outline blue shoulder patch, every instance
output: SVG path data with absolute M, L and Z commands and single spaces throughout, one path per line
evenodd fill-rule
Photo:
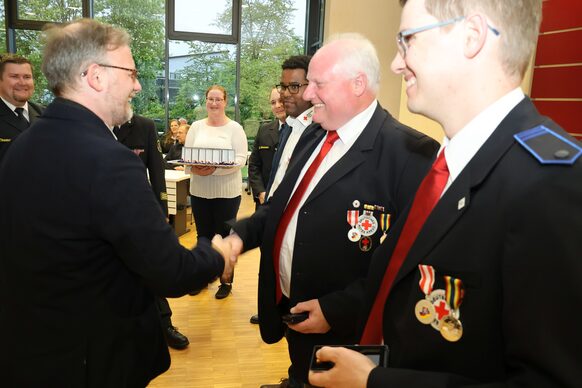
M 578 158 L 582 155 L 582 147 L 576 142 L 572 141 L 544 126 L 540 125 L 531 129 L 523 131 L 514 135 L 515 139 L 531 154 L 542 164 L 562 164 L 571 165 L 575 163 Z

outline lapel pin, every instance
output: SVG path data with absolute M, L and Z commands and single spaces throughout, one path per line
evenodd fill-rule
M 466 204 L 465 197 L 461 198 L 458 202 L 458 210 L 460 210 L 465 207 L 465 202 Z

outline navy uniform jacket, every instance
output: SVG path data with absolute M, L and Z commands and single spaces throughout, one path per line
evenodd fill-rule
M 143 164 L 137 156 L 114 138 L 111 132 L 96 115 L 79 104 L 58 97 L 49 105 L 40 119 L 13 142 L 0 166 L 0 312 L 0 375 L 5 386 L 88 387 L 142 387 L 169 367 L 169 355 L 153 295 L 177 297 L 202 287 L 222 273 L 225 262 L 206 240 L 190 251 L 180 245 L 172 228 L 168 225 L 148 182 Z
M 173 169 L 178 165 L 168 163 L 168 161 L 177 160 L 183 159 L 182 158 L 182 150 L 184 146 L 185 145 L 178 143 L 180 142 L 175 142 L 170 148 L 164 159 L 164 165 L 165 169 Z
M 154 121 L 139 115 L 134 115 L 132 119 L 114 131 L 119 141 L 130 149 L 139 156 L 146 167 L 152 188 L 155 195 L 166 216 L 168 212 L 164 163 Z
M 578 311 L 582 305 L 582 240 L 580 233 L 582 222 L 582 163 L 580 158 L 574 165 L 543 165 L 514 139 L 513 135 L 541 124 L 570 139 L 568 135 L 548 118 L 540 116 L 529 99 L 525 98 L 505 118 L 441 198 L 412 246 L 396 279 L 384 309 L 383 341 L 389 346 L 389 368 L 374 368 L 368 381 L 368 387 L 567 387 L 579 387 L 582 380 L 582 338 Z M 421 324 L 415 317 L 415 304 L 424 297 L 419 286 L 419 263 L 433 266 L 436 274 L 434 289 L 444 289 L 443 275 L 460 278 L 465 286 L 464 299 L 459 309 L 464 334 L 458 342 L 448 342 L 430 325 Z M 366 312 L 367 317 L 396 242 L 396 232 L 374 254 L 367 283 Z M 394 228 L 399 232 L 406 217 L 406 212 Z
M 253 196 L 257 199 L 259 192 L 265 192 L 270 175 L 274 156 L 279 142 L 279 120 L 277 119 L 261 125 L 254 140 L 253 149 L 249 158 L 248 169 L 249 182 L 252 190 Z
M 348 152 L 324 175 L 300 209 L 294 248 L 291 281 L 290 307 L 302 301 L 317 299 L 332 330 L 326 334 L 303 336 L 309 359 L 312 346 L 316 344 L 355 343 L 357 323 L 354 318 L 361 308 L 362 291 L 353 285 L 367 273 L 372 251 L 361 251 L 358 243 L 348 240 L 348 232 L 351 228 L 347 221 L 347 210 L 359 210 L 362 215 L 364 204 L 381 206 L 396 220 L 405 208 L 428 169 L 439 144 L 429 137 L 399 123 L 378 105 L 370 121 Z M 272 251 L 277 226 L 302 168 L 326 133 L 317 123 L 306 129 L 295 149 L 285 176 L 268 205 L 260 207 L 252 217 L 238 222 L 233 229 L 243 239 L 245 251 L 261 245 L 258 303 L 262 339 L 269 344 L 282 339 L 285 327 L 275 302 L 275 276 Z M 372 247 L 378 246 L 381 232 L 377 231 L 372 237 Z M 304 358 L 297 363 L 306 374 Z M 379 218 L 379 211 L 374 211 L 375 218 Z
M 10 108 L 0 99 L 0 160 L 13 139 L 14 140 L 22 131 L 18 123 L 18 118 Z M 34 123 L 41 114 L 44 109 L 43 106 L 28 101 L 28 109 L 30 124 Z

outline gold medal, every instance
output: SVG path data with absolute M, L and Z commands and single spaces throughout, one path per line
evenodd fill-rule
M 415 316 L 421 323 L 429 325 L 433 321 L 435 316 L 435 312 L 434 307 L 432 303 L 426 299 L 422 299 L 416 303 L 415 310 Z
M 463 329 L 461 321 L 451 315 L 448 315 L 442 319 L 440 327 L 440 333 L 447 341 L 454 342 L 458 341 L 462 337 L 463 333 Z
M 445 317 L 452 314 L 452 313 L 445 299 L 445 290 L 439 289 L 432 291 L 428 296 L 427 294 L 427 299 L 433 306 L 435 313 L 433 317 L 434 318 L 432 322 L 430 322 L 431 325 L 435 330 L 440 331 L 441 323 L 444 318 Z

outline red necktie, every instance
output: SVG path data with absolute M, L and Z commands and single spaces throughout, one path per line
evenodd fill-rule
M 412 245 L 425 222 L 441 195 L 448 180 L 449 173 L 445 158 L 443 149 L 417 191 L 410 211 L 385 273 L 360 341 L 361 344 L 379 344 L 382 340 L 382 320 L 385 304 L 395 278 L 403 263 Z
M 274 265 L 276 285 L 276 302 L 279 303 L 282 296 L 280 281 L 279 259 L 283 238 L 288 226 L 310 182 L 321 163 L 339 136 L 336 131 L 328 131 L 327 136 L 323 145 L 319 152 L 307 170 L 288 203 L 283 213 L 276 232 L 273 251 Z

